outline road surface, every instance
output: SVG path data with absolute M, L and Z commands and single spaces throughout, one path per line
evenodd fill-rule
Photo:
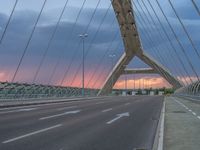
M 153 142 L 164 98 L 161 96 L 128 96 L 126 97 L 108 97 L 96 98 L 88 100 L 67 102 L 63 103 L 15 107 L 16 108 L 4 108 L 0 109 L 0 150 L 133 150 L 139 148 L 151 149 Z

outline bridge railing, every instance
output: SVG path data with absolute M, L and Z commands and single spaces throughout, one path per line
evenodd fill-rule
M 198 81 L 196 82 L 191 84 L 185 87 L 179 88 L 181 89 L 176 90 L 175 95 L 184 96 L 190 96 L 191 98 L 191 96 L 195 98 L 200 99 L 200 81 Z
M 56 98 L 75 97 L 80 97 L 82 93 L 82 89 L 77 87 L 65 87 L 57 86 L 41 85 L 22 83 L 14 83 L 4 82 L 0 82 L 0 100 L 15 99 L 31 99 L 36 98 L 34 99 L 51 98 Z M 96 96 L 98 91 L 98 89 L 90 89 L 86 88 L 85 91 L 85 96 Z

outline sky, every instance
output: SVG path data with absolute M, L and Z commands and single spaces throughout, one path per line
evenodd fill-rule
M 0 82 L 8 81 L 56 85 L 80 87 L 82 79 L 81 73 L 82 55 L 82 41 L 79 35 L 86 32 L 89 36 L 84 40 L 85 54 L 85 86 L 91 88 L 101 88 L 104 81 L 112 68 L 110 54 L 116 55 L 113 59 L 115 64 L 124 52 L 124 47 L 119 28 L 114 12 L 109 0 L 47 0 L 32 36 L 31 35 L 39 13 L 45 0 L 19 0 L 8 25 L 4 36 L 0 45 Z M 151 56 L 185 84 L 197 80 L 195 74 L 200 75 L 200 68 L 199 66 L 200 60 L 197 53 L 200 53 L 200 40 L 199 36 L 200 30 L 200 17 L 191 1 L 192 0 L 171 1 L 187 32 L 187 35 L 177 18 L 168 0 L 158 0 L 158 1 L 169 21 L 177 36 L 179 41 L 184 48 L 181 48 L 165 19 L 155 0 L 144 0 L 143 1 L 134 0 L 133 8 L 138 29 L 144 51 Z M 166 81 L 158 75 L 155 74 L 151 75 L 128 75 L 128 88 L 149 87 L 171 87 Z M 0 38 L 3 34 L 16 0 L 0 0 Z M 134 58 L 128 66 L 128 68 L 145 68 L 149 67 L 137 58 Z M 124 81 L 125 77 L 123 74 L 116 83 L 115 88 L 124 88 Z M 163 25 L 170 39 L 170 43 L 165 34 L 161 26 Z M 176 55 L 173 48 L 170 44 L 171 41 L 179 56 Z M 160 20 L 157 19 L 151 5 L 152 5 Z M 196 1 L 196 5 L 200 8 L 200 2 Z M 179 58 L 183 63 L 181 65 Z M 14 80 L 12 79 L 16 72 Z M 61 15 L 64 8 L 63 16 Z M 64 9 L 65 3 L 67 7 Z

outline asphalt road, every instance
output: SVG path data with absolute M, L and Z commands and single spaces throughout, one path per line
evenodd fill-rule
M 83 101 L 77 101 L 54 104 L 49 104 L 33 106 L 0 109 L 0 150 L 133 150 L 137 148 L 142 148 L 151 149 L 153 144 L 154 137 L 164 98 L 161 96 L 128 96 L 126 97 L 106 97 Z

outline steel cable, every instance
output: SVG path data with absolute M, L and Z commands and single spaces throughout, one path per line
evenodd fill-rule
M 8 27 L 10 23 L 11 19 L 13 15 L 18 2 L 18 0 L 15 1 L 15 2 L 12 10 L 8 20 L 7 22 L 4 30 L 0 40 L 0 44 L 2 44 L 2 42 L 6 33 Z
M 175 37 L 176 41 L 177 41 L 183 53 L 186 58 L 186 59 L 190 66 L 198 81 L 199 81 L 199 78 L 197 73 L 194 68 L 194 67 L 189 58 L 185 50 L 185 49 L 179 39 L 172 26 L 167 17 L 162 9 L 162 8 L 159 2 L 157 1 L 159 0 L 155 0 L 164 17 L 167 22 L 167 23 Z
M 167 33 L 167 31 L 164 26 L 159 17 L 158 16 L 158 15 L 151 3 L 150 0 L 146 0 L 148 1 L 148 3 L 153 11 L 153 12 L 157 19 L 164 33 L 168 40 L 170 45 L 171 45 L 172 49 L 173 49 L 172 52 L 174 52 L 177 57 L 180 64 L 181 66 L 182 64 L 183 69 L 189 78 L 191 82 L 193 82 L 189 75 L 189 74 L 183 62 L 176 49 L 174 45 L 173 44 L 172 40 L 171 39 Z M 187 84 L 187 80 L 184 78 L 186 81 L 185 81 Z M 173 56 L 174 56 L 172 53 L 170 54 Z M 170 50 L 169 52 L 171 52 Z
M 168 0 L 171 7 L 179 21 L 182 27 L 190 42 L 197 55 L 200 61 L 200 55 L 193 41 L 193 40 L 187 30 L 185 26 L 179 16 L 176 10 L 171 1 L 172 0 Z
M 86 55 L 85 53 L 86 57 L 90 49 L 92 44 L 96 38 L 98 34 L 105 19 L 108 13 L 111 6 L 111 3 L 110 5 L 107 9 L 106 13 L 104 14 L 103 18 L 100 23 L 95 33 L 95 34 L 92 39 L 90 43 L 89 47 L 86 51 Z M 69 70 L 69 66 L 65 72 L 60 85 L 63 85 L 63 83 L 65 79 L 67 76 Z M 81 63 L 79 67 L 80 69 L 81 65 Z
M 97 9 L 99 6 L 101 0 L 99 0 L 93 12 L 89 22 L 84 32 L 85 33 L 86 33 L 89 27 L 90 26 L 95 14 L 96 14 Z M 53 77 L 54 77 L 56 70 L 56 69 L 58 66 L 60 62 L 63 55 L 60 55 L 59 59 L 57 60 L 56 65 L 55 64 L 52 74 L 51 72 L 51 76 L 49 80 L 49 85 L 51 82 Z M 79 41 L 76 48 L 74 49 L 78 49 L 79 45 L 80 47 L 81 41 Z
M 20 59 L 16 70 L 15 71 L 12 79 L 11 82 L 14 82 L 15 79 L 20 67 L 22 63 L 22 61 L 26 53 L 30 43 L 33 36 L 38 23 L 41 15 L 45 6 L 45 5 L 47 1 L 48 0 L 44 0 L 42 7 L 37 17 L 36 21 L 32 30 L 29 38 L 28 39 L 27 43 L 24 50 L 23 51 L 22 55 Z
M 172 61 L 173 63 L 175 59 L 176 59 L 174 55 L 172 53 L 173 49 L 174 50 L 176 55 L 177 52 L 175 48 L 172 43 L 172 42 L 167 33 L 159 18 L 156 13 L 154 9 L 149 0 L 148 1 L 148 2 L 150 6 L 153 11 L 153 12 L 157 19 L 160 25 L 160 28 L 161 26 L 163 32 L 169 43 L 168 43 L 172 49 L 171 49 L 168 47 L 169 50 L 166 52 L 168 52 L 170 57 L 169 57 Z M 176 73 L 177 71 L 178 75 L 180 72 L 181 76 L 185 77 L 184 76 L 184 74 L 181 70 L 181 68 L 178 72 L 176 68 L 180 68 L 176 66 L 176 62 L 175 64 L 174 62 L 175 68 L 174 67 Z M 186 74 L 189 75 L 186 69 L 185 70 L 185 66 L 182 61 L 183 60 L 180 60 L 179 54 L 178 56 L 178 60 L 181 66 L 181 64 L 183 64 L 184 70 L 185 72 L 186 70 Z M 151 17 L 153 21 L 153 17 L 149 11 L 149 10 L 145 3 L 144 4 L 144 0 L 142 0 L 142 2 L 146 9 L 148 10 L 148 13 Z M 186 81 L 184 77 L 183 79 L 184 79 L 186 84 L 188 85 L 187 79 Z M 156 27 L 156 23 L 154 21 L 154 23 Z M 162 39 L 165 41 L 165 38 Z
M 49 41 L 48 42 L 47 47 L 44 52 L 42 56 L 42 58 L 40 62 L 39 61 L 39 65 L 37 69 L 32 82 L 35 83 L 36 80 L 41 69 L 41 67 L 43 64 L 49 50 L 53 40 L 56 34 L 59 27 L 59 25 L 61 21 L 62 18 L 67 6 L 69 0 L 67 0 L 65 3 L 65 4 L 62 10 L 57 22 L 55 27 L 53 31 Z

